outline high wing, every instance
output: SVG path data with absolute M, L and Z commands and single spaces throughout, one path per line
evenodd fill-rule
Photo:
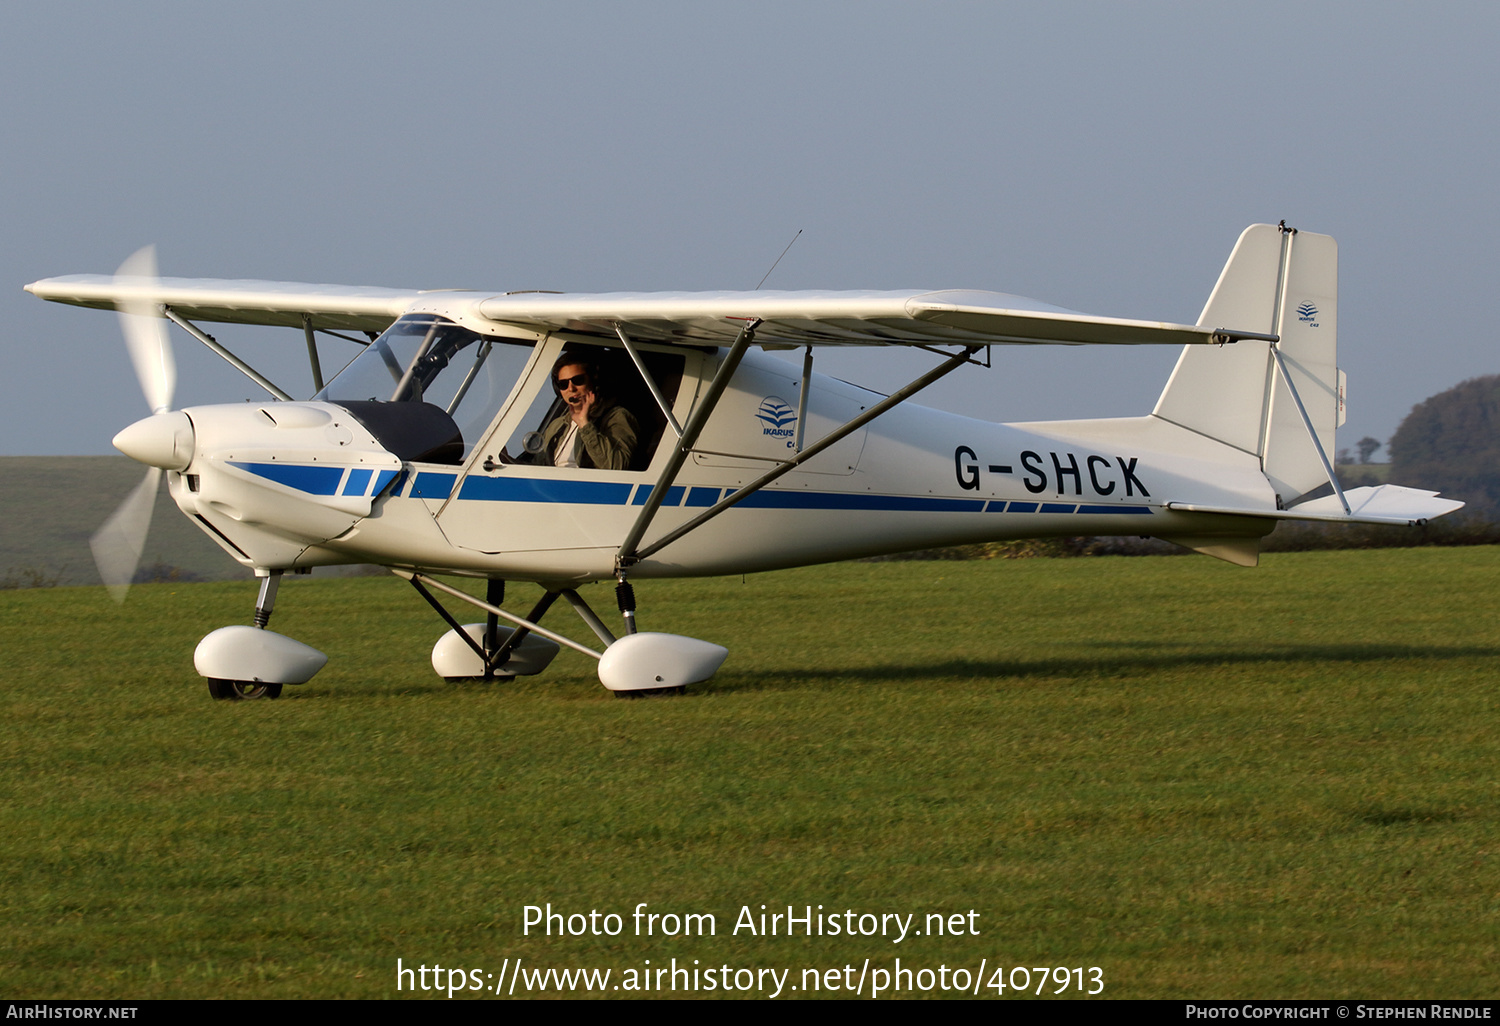
M 1005 293 L 960 290 L 906 291 L 836 291 L 556 294 L 510 294 L 479 300 L 476 309 L 486 320 L 526 328 L 613 336 L 617 327 L 637 340 L 723 345 L 732 342 L 747 322 L 756 321 L 755 343 L 764 346 L 799 345 L 1054 344 L 1163 344 L 1206 343 L 1270 337 L 1226 329 L 1092 316 Z
M 1245 338 L 1272 338 L 1229 326 L 1201 326 L 1092 316 L 1005 293 L 960 290 L 601 293 L 540 293 L 490 294 L 450 290 L 418 290 L 246 280 L 167 278 L 149 280 L 105 275 L 75 275 L 43 279 L 25 287 L 44 300 L 114 310 L 131 301 L 162 304 L 189 320 L 380 332 L 411 307 L 461 311 L 493 323 L 539 332 L 562 331 L 613 337 L 618 329 L 641 341 L 719 346 L 732 342 L 747 323 L 756 320 L 755 344 L 770 347 L 794 345 L 1069 344 L 1165 344 L 1220 343 Z
M 163 304 L 189 320 L 298 327 L 305 326 L 304 317 L 310 317 L 312 328 L 382 331 L 426 293 L 419 290 L 247 280 L 173 278 L 137 279 L 107 275 L 73 275 L 44 279 L 24 287 L 42 299 L 100 309 L 118 309 L 129 301 Z

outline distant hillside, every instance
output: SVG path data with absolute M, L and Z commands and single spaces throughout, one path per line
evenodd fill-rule
M 144 468 L 123 456 L 18 457 L 0 457 L 0 471 L 7 486 L 0 490 L 0 586 L 97 584 L 99 580 L 88 544 L 90 537 L 141 479 Z M 179 580 L 218 580 L 251 577 L 250 572 L 237 564 L 176 508 L 162 485 L 141 565 L 146 572 L 167 576 L 175 570 Z
M 1404 485 L 1440 490 L 1445 496 L 1465 501 L 1469 506 L 1458 515 L 1500 521 L 1500 374 L 1468 380 L 1415 406 L 1389 442 L 1392 479 Z

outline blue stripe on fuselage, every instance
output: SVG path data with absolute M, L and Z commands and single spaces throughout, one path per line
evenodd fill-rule
M 749 495 L 737 505 L 750 509 L 852 510 L 910 512 L 993 512 L 1104 515 L 1150 515 L 1150 506 L 1054 503 L 837 492 L 767 489 Z M 551 503 L 621 506 L 645 504 L 652 486 L 605 481 L 472 475 L 464 479 L 458 498 L 465 501 Z M 313 495 L 337 495 L 344 476 L 344 467 L 230 461 L 232 466 Z M 458 477 L 453 473 L 420 471 L 409 493 L 412 498 L 448 499 Z M 722 493 L 718 487 L 672 486 L 664 506 L 686 505 L 704 507 L 713 505 Z M 343 494 L 363 494 L 372 471 L 351 469 Z M 376 472 L 373 493 L 378 495 L 397 473 L 388 469 Z
M 423 471 L 417 474 L 415 482 L 410 492 L 410 498 L 447 499 L 451 493 L 457 477 L 456 473 L 439 473 Z
M 344 473 L 344 468 L 332 466 L 311 466 L 275 463 L 257 463 L 229 461 L 229 465 L 286 486 L 314 495 L 336 495 Z
M 737 504 L 747 508 L 860 510 L 946 512 L 981 512 L 985 504 L 984 500 L 977 500 L 828 492 L 804 492 L 785 490 L 768 490 L 754 493 Z
M 369 469 L 352 469 L 341 494 L 347 495 L 363 496 L 371 478 L 373 471 Z
M 459 500 L 624 505 L 629 500 L 632 484 L 598 481 L 469 476 L 465 481 L 458 496 Z

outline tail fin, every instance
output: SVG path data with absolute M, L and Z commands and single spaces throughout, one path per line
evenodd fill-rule
M 1154 415 L 1260 457 L 1262 469 L 1285 507 L 1329 481 L 1318 446 L 1331 458 L 1336 428 L 1343 420 L 1342 376 L 1336 367 L 1337 247 L 1334 238 L 1260 223 L 1243 231 L 1197 323 L 1201 326 L 1278 335 L 1280 354 L 1312 427 L 1311 436 L 1268 342 L 1244 340 L 1225 346 L 1186 346 L 1154 410 Z

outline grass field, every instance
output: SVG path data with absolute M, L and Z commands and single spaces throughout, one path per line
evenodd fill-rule
M 288 581 L 272 626 L 332 655 L 321 676 L 276 702 L 213 703 L 190 665 L 194 643 L 211 628 L 249 620 L 251 583 L 138 586 L 121 610 L 95 588 L 0 592 L 6 678 L 0 697 L 0 991 L 15 997 L 396 997 L 395 963 L 499 971 L 507 958 L 535 967 L 633 969 L 699 959 L 703 966 L 802 968 L 871 967 L 1101 966 L 1107 997 L 1494 997 L 1500 900 L 1500 784 L 1497 779 L 1500 548 L 1273 554 L 1255 571 L 1197 558 L 847 564 L 751 577 L 639 585 L 642 626 L 722 641 L 732 653 L 719 677 L 681 697 L 619 702 L 596 683 L 592 662 L 566 651 L 545 677 L 504 685 L 445 685 L 431 674 L 426 655 L 442 626 L 397 579 Z M 741 906 L 910 914 L 978 911 L 979 936 L 769 937 L 730 934 Z M 522 906 L 549 902 L 560 911 L 625 915 L 621 936 L 522 936 Z M 654 912 L 715 913 L 714 937 L 633 937 L 628 914 L 642 901 Z M 509 608 L 530 604 L 532 591 L 513 587 Z M 609 609 L 608 589 L 585 592 Z

